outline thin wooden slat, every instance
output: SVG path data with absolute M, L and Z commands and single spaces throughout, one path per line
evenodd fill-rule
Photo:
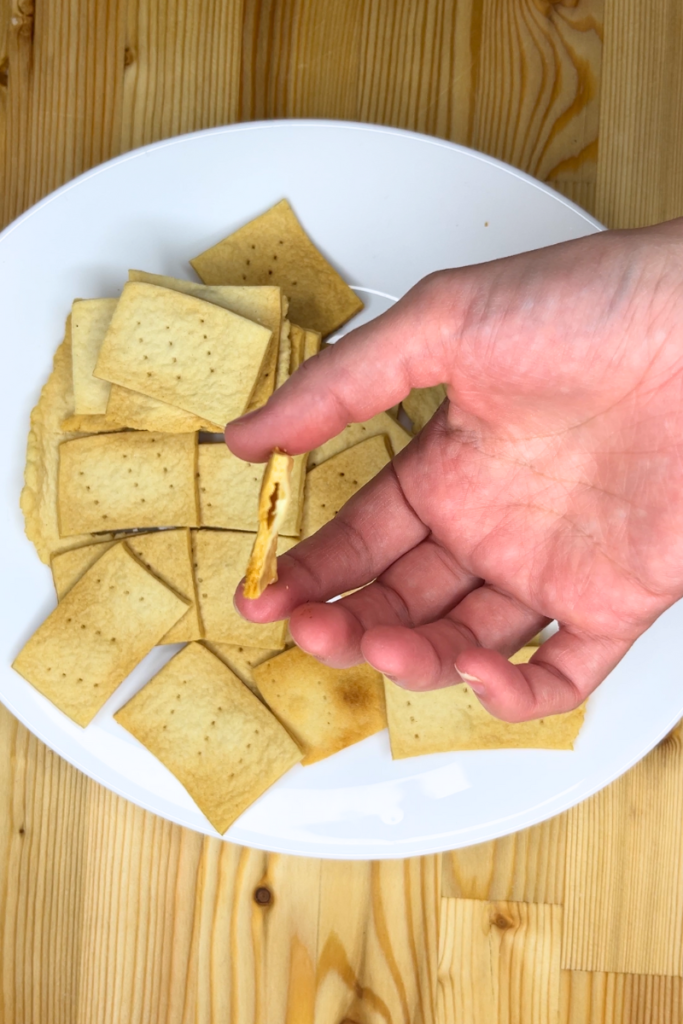
M 628 773 L 606 789 L 568 812 L 563 969 L 661 975 L 683 975 L 683 740 L 677 729 Z
M 431 1024 L 436 1021 L 437 962 L 440 872 L 440 856 L 404 860 L 348 863 L 325 860 L 322 866 L 318 949 L 317 990 L 315 1024 L 345 1020 L 359 1024 Z
M 109 0 L 95 5 L 87 0 L 58 0 L 35 7 L 25 0 L 14 0 L 8 39 L 7 129 L 5 151 L 3 203 L 3 224 L 11 220 L 39 198 L 90 167 L 118 153 L 121 127 L 121 109 L 125 37 L 125 0 Z
M 0 712 L 2 819 L 2 943 L 2 1000 L 0 1007 L 3 1022 L 42 1021 L 58 1024 L 72 1024 L 71 1009 L 76 1003 L 81 935 L 79 925 L 81 912 L 80 887 L 87 822 L 88 780 L 51 752 L 2 708 Z
M 596 215 L 610 227 L 636 227 L 683 215 L 683 9 L 677 0 L 653 0 L 645 5 L 636 0 L 605 0 L 605 33 L 604 74 L 600 119 L 600 143 L 596 191 Z
M 683 981 L 679 978 L 594 972 L 562 971 L 561 983 L 562 997 L 561 1024 L 679 1024 L 683 1018 Z
M 442 896 L 484 900 L 507 900 L 533 903 L 562 904 L 564 895 L 564 877 L 567 815 L 563 814 L 534 827 L 489 842 L 451 851 L 443 855 Z
M 186 132 L 235 122 L 239 115 L 241 64 L 241 30 L 244 0 L 227 0 L 218 4 L 213 0 L 142 0 L 128 6 L 127 42 L 124 56 L 123 121 L 121 147 L 123 151 Z
M 496 1024 L 559 1024 L 560 996 L 560 957 L 562 908 L 551 905 L 452 899 L 442 899 L 439 952 L 438 1024 Z

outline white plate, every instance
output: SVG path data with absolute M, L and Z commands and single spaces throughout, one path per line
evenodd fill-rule
M 192 276 L 187 260 L 284 196 L 292 202 L 306 229 L 368 303 L 358 323 L 377 314 L 431 270 L 483 261 L 596 232 L 601 226 L 577 207 L 529 177 L 490 158 L 432 138 L 372 126 L 317 122 L 269 122 L 201 132 L 137 150 L 78 178 L 31 209 L 0 236 L 3 325 L 1 388 L 5 428 L 2 434 L 1 483 L 0 699 L 36 736 L 85 773 L 130 800 L 180 824 L 210 834 L 216 834 L 176 779 L 111 717 L 176 649 L 158 648 L 127 678 L 85 731 L 74 724 L 8 667 L 13 657 L 55 602 L 50 574 L 24 536 L 19 504 L 29 413 L 48 374 L 72 298 L 118 295 L 130 266 L 178 276 Z M 384 732 L 311 767 L 293 769 L 249 809 L 225 836 L 234 842 L 289 853 L 338 858 L 387 858 L 429 853 L 487 840 L 538 822 L 573 805 L 614 779 L 650 750 L 683 713 L 677 637 L 683 624 L 681 603 L 661 617 L 590 700 L 586 719 L 574 752 L 504 751 L 432 755 L 392 763 Z

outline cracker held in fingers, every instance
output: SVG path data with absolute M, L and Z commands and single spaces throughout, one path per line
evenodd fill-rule
M 271 455 L 264 474 L 259 500 L 258 517 L 259 521 L 258 530 L 247 568 L 244 589 L 244 596 L 250 599 L 258 598 L 268 585 L 277 581 L 277 551 L 278 531 L 284 520 L 291 494 L 291 480 L 294 458 L 276 449 Z

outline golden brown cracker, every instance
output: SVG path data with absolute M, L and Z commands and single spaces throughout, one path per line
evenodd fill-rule
M 276 450 L 271 454 L 264 473 L 258 503 L 258 529 L 247 565 L 243 590 L 244 596 L 250 599 L 258 598 L 269 584 L 277 581 L 277 557 L 278 531 L 286 516 L 292 493 L 292 473 L 294 462 L 292 457 L 283 452 Z
M 199 644 L 190 644 L 169 661 L 114 717 L 175 775 L 217 831 L 223 834 L 239 815 L 292 766 L 300 761 L 301 753 L 295 743 L 273 715 L 219 659 Z
M 196 434 L 169 434 L 145 432 L 125 432 L 84 437 L 64 442 L 60 447 L 59 484 L 58 496 L 60 533 L 66 537 L 86 531 L 172 526 L 195 526 L 199 521 L 196 481 Z
M 411 435 L 398 424 L 388 413 L 382 412 L 364 422 L 349 424 L 342 432 L 309 453 L 308 460 L 308 468 L 312 469 L 338 453 L 358 443 L 366 438 L 383 434 L 388 437 L 393 455 L 397 454 L 411 441 Z
M 96 376 L 180 408 L 221 426 L 244 413 L 255 388 L 271 337 L 269 330 L 222 307 L 175 290 L 141 282 L 129 282 L 124 288 L 102 346 L 95 371 Z
M 278 284 L 290 300 L 289 313 L 294 320 L 326 335 L 335 330 L 363 308 L 362 302 L 315 246 L 303 229 L 287 200 L 282 200 L 273 207 L 190 261 L 202 280 L 209 284 Z
M 381 434 L 369 438 L 335 455 L 306 474 L 302 523 L 302 537 L 309 537 L 333 518 L 345 503 L 391 461 L 391 452 L 385 435 Z
M 322 664 L 298 648 L 294 647 L 269 660 L 253 666 L 252 673 L 258 689 L 266 703 L 285 726 L 304 752 L 303 765 L 316 762 L 385 728 L 386 718 L 382 675 L 369 665 L 363 664 L 345 669 L 334 669 Z
M 85 726 L 123 680 L 179 618 L 185 614 L 187 602 L 150 573 L 121 541 L 104 553 L 64 597 L 57 607 L 33 635 L 14 661 L 13 667 L 61 710 L 80 725 Z

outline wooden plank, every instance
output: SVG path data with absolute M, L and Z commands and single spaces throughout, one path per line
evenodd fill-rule
M 507 1024 L 559 1024 L 561 926 L 562 910 L 559 906 L 498 901 L 494 902 L 444 898 L 442 902 L 440 930 L 438 981 L 438 1024 L 474 1024 L 499 1022 Z
M 352 1024 L 430 1024 L 436 1020 L 436 1006 L 440 857 L 431 856 L 404 860 L 350 863 L 327 861 L 322 864 L 315 1022 L 348 1021 Z
M 10 221 L 39 198 L 90 167 L 118 153 L 119 148 L 125 37 L 125 0 L 109 0 L 95 5 L 87 0 L 57 0 L 36 6 L 25 0 L 14 0 L 10 21 L 7 52 L 8 64 L 7 110 L 2 223 Z
M 596 193 L 596 215 L 610 227 L 635 227 L 658 222 L 683 214 L 683 10 L 678 0 L 655 0 L 645 5 L 636 0 L 605 0 L 605 32 L 604 75 L 600 119 L 601 128 Z
M 562 814 L 531 828 L 488 842 L 452 851 L 443 855 L 442 896 L 484 900 L 506 900 L 531 903 L 562 904 L 564 895 L 564 876 L 567 814 Z
M 123 151 L 186 132 L 238 121 L 241 65 L 241 30 L 244 0 L 227 0 L 218 4 L 213 0 L 141 0 L 128 6 L 127 41 L 124 58 L 125 72 L 121 147 Z
M 676 729 L 640 763 L 609 787 L 568 812 L 565 908 L 562 967 L 575 970 L 662 975 L 683 975 L 683 740 Z
M 0 791 L 2 795 L 2 819 L 1 902 L 2 996 L 0 1015 L 10 1024 L 33 1020 L 59 1024 L 72 1024 L 71 1009 L 76 1004 L 80 942 L 79 920 L 81 915 L 80 886 L 86 830 L 88 779 L 54 755 L 1 707 L 0 712 Z
M 561 984 L 562 997 L 561 1024 L 679 1024 L 683 1017 L 683 981 L 679 978 L 594 972 L 562 971 Z

